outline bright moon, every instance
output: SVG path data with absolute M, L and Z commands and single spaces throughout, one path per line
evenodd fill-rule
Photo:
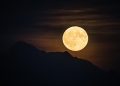
M 66 48 L 72 51 L 77 51 L 81 50 L 87 45 L 88 41 L 88 37 L 87 32 L 82 28 L 77 26 L 73 26 L 69 28 L 63 33 L 62 41 L 63 39 L 63 44 L 64 44 Z

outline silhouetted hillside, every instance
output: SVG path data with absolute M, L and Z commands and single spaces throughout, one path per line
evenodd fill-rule
M 96 67 L 96 66 L 89 62 L 81 59 L 78 59 L 74 57 L 67 52 L 49 52 L 49 53 L 39 50 L 33 46 L 29 44 L 23 42 L 19 42 L 17 43 L 9 49 L 9 50 L 2 58 L 1 66 L 2 74 L 1 81 L 3 85 L 3 86 L 7 85 L 8 86 L 104 86 L 111 85 L 115 86 L 116 82 L 118 84 L 116 79 L 112 80 L 112 79 L 116 77 L 113 77 L 108 73 Z

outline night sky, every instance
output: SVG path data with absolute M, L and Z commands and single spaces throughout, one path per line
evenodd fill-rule
M 1 52 L 5 51 L 11 47 L 15 42 L 19 41 L 23 41 L 29 43 L 42 50 L 49 52 L 62 52 L 67 51 L 73 55 L 75 57 L 87 60 L 100 67 L 107 70 L 115 70 L 120 71 L 120 18 L 120 7 L 119 2 L 115 2 L 115 0 L 103 0 L 105 1 L 99 0 L 82 0 L 78 1 L 72 0 L 74 1 L 60 0 L 43 0 L 45 1 L 37 0 L 15 0 L 6 0 L 2 3 L 1 18 L 2 24 L 0 30 L 0 37 L 1 41 L 0 46 L 0 50 Z M 62 42 L 62 37 L 63 33 L 66 29 L 70 27 L 71 26 L 79 26 L 83 28 L 87 31 L 89 37 L 89 41 L 87 46 L 82 50 L 77 52 L 70 51 L 64 47 L 63 43 Z

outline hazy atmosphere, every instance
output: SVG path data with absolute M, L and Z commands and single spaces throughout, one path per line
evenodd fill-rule
M 4 5 L 2 9 L 2 14 L 1 18 L 3 23 L 0 30 L 0 37 L 1 41 L 0 46 L 0 51 L 2 52 L 8 50 L 15 42 L 19 41 L 23 41 L 31 44 L 40 49 L 49 52 L 62 52 L 67 51 L 75 57 L 87 60 L 100 67 L 106 70 L 115 70 L 120 71 L 120 40 L 120 11 L 119 13 L 120 8 L 119 3 L 114 1 L 115 0 L 96 1 L 92 0 L 74 1 L 62 1 L 46 0 L 42 1 L 40 0 L 36 1 L 26 0 L 20 0 L 14 1 L 16 0 L 10 1 L 9 0 L 3 2 Z M 88 34 L 89 40 L 87 45 L 83 50 L 76 52 L 71 51 L 64 47 L 62 40 L 62 36 L 64 31 L 71 26 L 79 26 L 85 29 Z

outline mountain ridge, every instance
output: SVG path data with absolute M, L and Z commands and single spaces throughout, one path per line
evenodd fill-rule
M 12 85 L 13 86 L 21 86 L 25 85 L 34 86 L 40 86 L 38 85 L 45 86 L 50 86 L 48 85 L 57 86 L 65 85 L 74 86 L 72 85 L 79 86 L 79 85 L 86 86 L 90 86 L 88 85 L 97 86 L 106 85 L 110 81 L 106 72 L 106 71 L 103 70 L 94 65 L 88 61 L 76 58 L 72 56 L 72 55 L 65 51 L 66 52 L 46 52 L 38 49 L 32 45 L 24 42 L 18 42 L 10 48 L 8 52 L 4 58 L 3 63 L 3 73 L 2 77 L 3 82 L 7 83 L 8 85 L 8 86 Z M 4 77 L 5 76 L 7 77 Z M 6 80 L 7 79 L 9 80 Z

